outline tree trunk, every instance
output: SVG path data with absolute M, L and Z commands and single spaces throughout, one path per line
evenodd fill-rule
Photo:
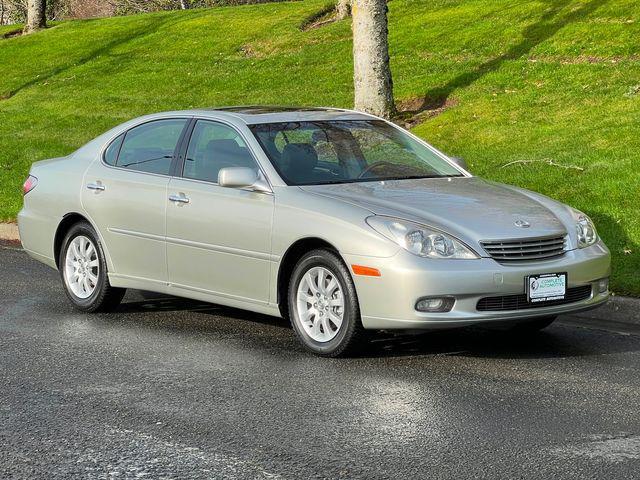
M 29 33 L 46 27 L 46 0 L 28 0 L 27 7 L 27 21 L 24 30 L 25 33 Z
M 390 118 L 395 112 L 393 97 L 391 72 L 389 64 L 387 16 L 387 5 L 385 0 L 352 0 L 352 14 L 354 70 L 355 109 L 386 118 Z
M 184 10 L 188 9 L 190 8 L 190 4 L 189 0 L 180 0 L 181 9 Z
M 343 20 L 350 16 L 351 12 L 351 0 L 338 0 L 336 7 L 336 16 L 338 20 Z

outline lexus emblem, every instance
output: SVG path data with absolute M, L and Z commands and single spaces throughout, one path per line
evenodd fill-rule
M 515 226 L 521 228 L 528 228 L 530 227 L 530 223 L 525 220 L 519 219 L 514 222 Z

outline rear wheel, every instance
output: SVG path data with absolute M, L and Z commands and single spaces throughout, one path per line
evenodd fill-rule
M 96 233 L 92 226 L 86 222 L 81 222 L 72 226 L 64 239 L 60 253 L 59 260 L 60 271 L 67 296 L 78 309 L 87 312 L 109 311 L 116 307 L 122 299 L 125 293 L 125 289 L 115 288 L 110 285 L 107 274 L 107 267 L 103 250 Z
M 290 319 L 297 336 L 306 349 L 318 355 L 332 357 L 348 355 L 357 351 L 365 342 L 365 332 L 361 323 L 356 292 L 349 272 L 340 258 L 330 250 L 318 249 L 310 252 L 301 258 L 294 269 L 289 286 L 288 301 Z

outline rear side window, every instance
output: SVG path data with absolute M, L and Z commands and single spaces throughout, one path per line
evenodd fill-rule
M 143 124 L 128 131 L 125 136 L 117 160 L 116 166 L 143 172 L 169 175 L 173 156 L 176 146 L 187 120 L 183 119 L 168 119 L 155 121 Z
M 104 161 L 109 165 L 115 166 L 117 161 L 119 151 L 122 144 L 124 138 L 124 134 L 122 134 L 114 140 L 112 142 L 105 151 L 104 156 Z

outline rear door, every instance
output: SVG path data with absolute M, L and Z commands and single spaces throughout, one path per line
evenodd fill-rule
M 105 151 L 101 161 L 94 162 L 86 173 L 82 195 L 83 206 L 104 238 L 114 269 L 113 275 L 167 284 L 165 215 L 167 204 L 167 187 L 179 140 L 189 120 L 184 117 L 151 121 L 132 128 L 113 141 Z
M 232 126 L 212 121 L 198 120 L 190 137 L 184 161 L 184 170 L 171 179 L 168 190 L 169 198 L 167 209 L 167 254 L 170 282 L 174 288 L 200 291 L 238 300 L 267 303 L 269 295 L 271 229 L 274 205 L 274 195 L 247 190 L 221 187 L 217 183 L 219 169 L 227 167 L 245 167 L 259 169 L 258 164 L 240 134 Z

